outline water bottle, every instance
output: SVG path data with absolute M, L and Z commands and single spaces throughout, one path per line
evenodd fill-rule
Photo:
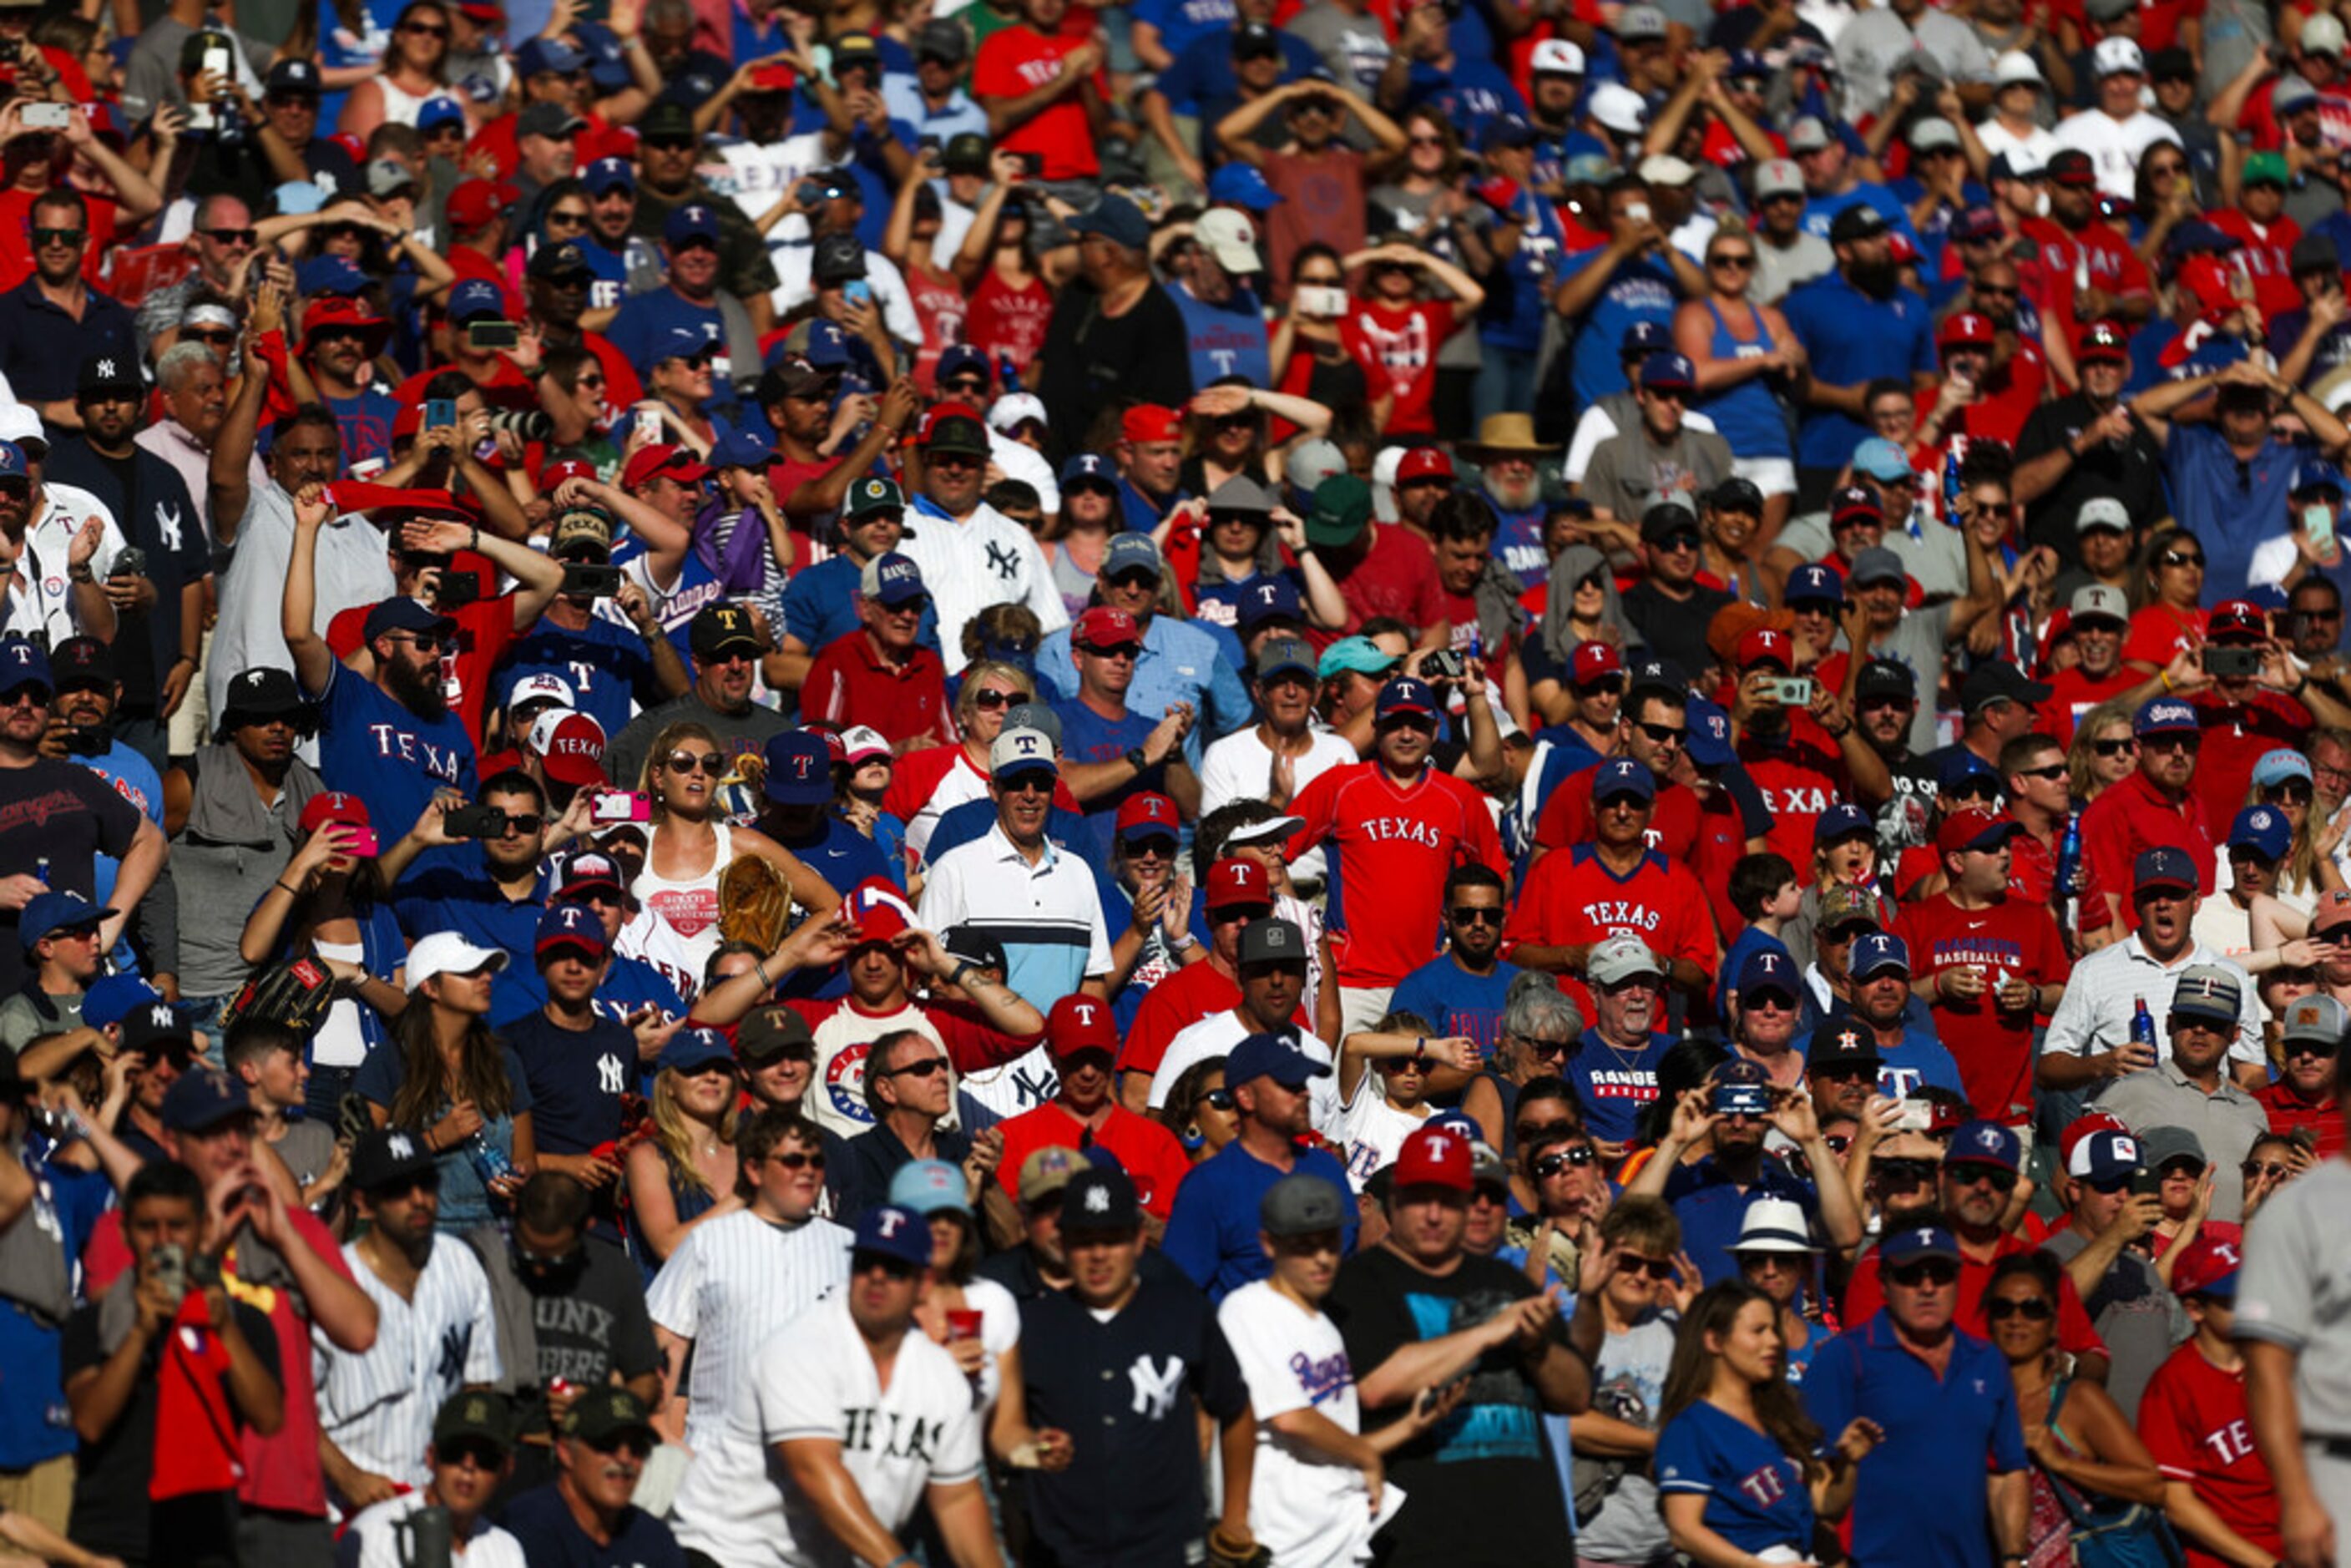
M 2080 812 L 2070 814 L 2062 838 L 2056 863 L 2053 896 L 2057 905 L 2067 912 L 2069 926 L 2079 889 L 2081 841 Z
M 2129 1031 L 2130 1041 L 2134 1047 L 2143 1046 L 2150 1056 L 2157 1055 L 2157 1043 L 2154 1019 L 2144 997 L 2136 997 L 2134 1004 L 2134 1010 Z
M 1008 396 L 1019 393 L 1025 390 L 1013 360 L 1008 353 L 1000 353 L 998 357 L 998 379 L 1001 396 Z
M 488 1138 L 486 1127 L 479 1130 L 468 1140 L 467 1156 L 486 1189 L 497 1182 L 517 1174 L 507 1154 Z

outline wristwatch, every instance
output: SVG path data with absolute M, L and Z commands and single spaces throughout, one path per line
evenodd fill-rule
M 1142 747 L 1136 746 L 1129 748 L 1123 755 L 1123 758 L 1138 774 L 1148 769 L 1151 766 Z

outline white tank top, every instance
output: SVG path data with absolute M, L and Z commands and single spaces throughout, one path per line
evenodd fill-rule
M 708 868 L 692 877 L 674 880 L 656 873 L 651 854 L 631 888 L 641 907 L 618 946 L 676 977 L 688 976 L 692 984 L 680 983 L 681 995 L 689 1001 L 699 988 L 708 958 L 720 943 L 718 883 L 720 873 L 734 856 L 729 823 L 715 821 L 716 853 Z
M 442 88 L 424 95 L 413 94 L 394 84 L 388 75 L 380 75 L 375 79 L 381 93 L 382 119 L 384 122 L 415 126 L 423 105 L 431 97 L 441 96 L 457 97 L 453 89 Z

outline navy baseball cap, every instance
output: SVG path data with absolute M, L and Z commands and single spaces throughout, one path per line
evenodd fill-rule
M 670 359 L 694 360 L 697 358 L 715 357 L 717 346 L 706 334 L 691 327 L 674 326 L 668 329 L 651 345 L 648 363 L 656 364 Z
M 591 162 L 579 175 L 590 197 L 600 197 L 618 189 L 636 190 L 636 180 L 632 165 L 626 159 L 609 157 Z
M 1947 1166 L 1968 1164 L 1989 1166 L 2014 1173 L 2022 1169 L 2022 1145 L 2017 1134 L 2005 1125 L 1989 1120 L 1975 1120 L 1963 1124 L 1955 1130 L 1943 1158 Z
M 2159 887 L 2169 887 L 2194 894 L 2200 888 L 2200 882 L 2196 867 L 2186 852 L 2175 848 L 2165 847 L 2143 851 L 2133 862 L 2133 888 L 2135 893 Z
M 657 1059 L 657 1069 L 691 1074 L 706 1066 L 718 1063 L 735 1066 L 736 1058 L 724 1035 L 715 1029 L 697 1027 L 679 1030 L 664 1049 Z
M 171 1086 L 160 1109 L 162 1126 L 176 1133 L 201 1133 L 235 1116 L 256 1113 L 246 1086 L 218 1069 L 193 1065 Z
M 367 286 L 369 278 L 349 257 L 332 256 L 314 258 L 301 264 L 296 271 L 297 293 L 305 298 L 322 296 L 351 298 L 360 294 Z
M 919 1270 L 929 1267 L 932 1237 L 927 1220 L 906 1207 L 894 1205 L 883 1205 L 866 1210 L 858 1219 L 852 1242 L 852 1253 L 886 1260 Z
M 2189 733 L 2200 734 L 2201 727 L 2195 708 L 2183 699 L 2160 696 L 2150 699 L 2140 706 L 2133 719 L 2133 734 L 2140 737 L 2167 733 Z
M 935 382 L 942 387 L 960 376 L 977 372 L 985 383 L 993 382 L 994 371 L 986 351 L 968 344 L 956 344 L 946 349 L 941 354 L 934 373 Z
M 1842 576 L 1831 567 L 1818 563 L 1806 563 L 1791 571 L 1783 591 L 1783 602 L 1789 605 L 1809 602 L 1828 602 L 1843 607 L 1846 602 Z
M 451 292 L 446 314 L 452 324 L 462 325 L 477 319 L 504 319 L 506 313 L 505 298 L 497 284 L 485 279 L 475 278 L 460 282 Z
M 94 926 L 117 912 L 97 906 L 79 893 L 69 890 L 52 890 L 37 894 L 23 906 L 19 920 L 20 944 L 28 952 L 39 941 L 57 932 L 86 925 Z
M 1784 946 L 1774 941 L 1746 955 L 1737 977 L 1736 993 L 1743 1005 L 1750 997 L 1766 992 L 1776 992 L 1793 1001 L 1801 999 L 1797 966 Z
M 1683 747 L 1694 766 L 1702 769 L 1726 767 L 1736 758 L 1728 714 L 1718 704 L 1692 697 L 1687 707 L 1687 730 Z
M 1919 1260 L 1940 1259 L 1955 1262 L 1961 1259 L 1959 1246 L 1949 1231 L 1938 1226 L 1923 1226 L 1898 1230 L 1884 1238 L 1878 1245 L 1877 1253 L 1882 1268 L 1891 1270 Z
M 1115 495 L 1119 483 L 1119 476 L 1112 461 L 1102 454 L 1081 452 L 1071 455 L 1063 465 L 1059 476 L 1059 485 L 1065 496 L 1079 486 L 1097 486 Z
M 1639 320 L 1626 329 L 1620 342 L 1620 359 L 1646 358 L 1653 353 L 1670 350 L 1674 345 L 1670 329 L 1662 323 Z
M 897 606 L 928 593 L 919 565 L 911 558 L 893 549 L 872 559 L 860 570 L 860 591 L 863 597 L 887 606 Z
M 2230 850 L 2244 847 L 2252 848 L 2264 859 L 2272 862 L 2282 860 L 2292 847 L 2293 829 L 2282 813 L 2268 805 L 2256 805 L 2242 809 L 2233 821 L 2226 843 Z
M 1883 931 L 1864 934 L 1855 941 L 1849 961 L 1849 974 L 1856 981 L 1866 979 L 1878 971 L 1891 967 L 1900 969 L 1906 976 L 1911 972 L 1910 957 L 1906 945 L 1900 937 Z
M 455 627 L 455 622 L 437 613 L 415 599 L 399 596 L 380 602 L 369 611 L 362 626 L 362 643 L 371 644 L 378 637 L 392 632 L 431 633 L 445 637 Z
M 1816 816 L 1813 842 L 1816 849 L 1855 836 L 1875 838 L 1875 829 L 1869 817 L 1858 807 L 1849 803 L 1839 803 Z
M 558 903 L 548 906 L 538 923 L 534 941 L 534 956 L 542 959 L 552 950 L 573 946 L 586 953 L 593 961 L 601 961 L 611 949 L 601 918 L 587 905 L 577 903 Z
M 455 97 L 444 94 L 436 94 L 424 100 L 418 108 L 415 124 L 420 132 L 428 135 L 444 124 L 465 125 L 464 109 Z
M 1594 805 L 1616 796 L 1629 794 L 1646 801 L 1654 801 L 1656 788 L 1654 775 L 1646 765 L 1632 758 L 1616 758 L 1604 763 L 1595 771 L 1591 798 Z
M 715 444 L 707 465 L 712 468 L 737 467 L 758 469 L 764 468 L 775 460 L 775 448 L 764 434 L 757 430 L 746 427 L 731 431 Z
M 2319 458 L 2306 458 L 2297 466 L 2290 493 L 2298 495 L 2321 490 L 2330 490 L 2339 497 L 2345 493 L 2345 479 L 2341 467 Z
M 1227 1088 L 1236 1088 L 1259 1077 L 1271 1077 L 1279 1085 L 1294 1090 L 1303 1088 L 1311 1079 L 1330 1076 L 1331 1069 L 1305 1054 L 1288 1035 L 1257 1031 L 1243 1038 L 1228 1054 L 1225 1073 Z
M 30 478 L 27 460 L 22 447 L 14 441 L 0 441 L 0 477 Z
M 762 792 L 769 800 L 783 805 L 815 805 L 829 802 L 832 798 L 830 749 L 820 735 L 802 729 L 788 729 L 770 737 L 763 747 L 766 766 Z
M 716 246 L 720 234 L 718 215 L 711 206 L 696 203 L 675 208 L 664 222 L 664 239 L 673 248 L 695 240 Z
M 532 37 L 517 50 L 514 60 L 517 76 L 524 78 L 547 73 L 568 76 L 586 68 L 590 60 L 585 54 L 561 40 L 544 37 Z
M 1244 637 L 1270 620 L 1302 624 L 1302 611 L 1301 598 L 1295 587 L 1285 578 L 1270 577 L 1253 582 L 1244 591 L 1238 614 L 1238 629 Z
M 1677 390 L 1694 392 L 1697 383 L 1694 367 L 1687 357 L 1669 350 L 1660 350 L 1650 354 L 1643 361 L 1637 383 L 1645 390 Z
M 1996 787 L 2001 786 L 2000 775 L 1978 756 L 1964 747 L 1953 746 L 1945 754 L 1938 768 L 1938 791 L 1953 792 L 1978 781 L 1988 781 Z
M 1094 206 L 1068 223 L 1069 232 L 1078 235 L 1098 235 L 1129 249 L 1144 249 L 1149 243 L 1151 228 L 1149 220 L 1132 200 L 1115 193 L 1103 196 Z
M 1132 1179 L 1114 1163 L 1103 1163 L 1108 1151 L 1098 1145 L 1085 1152 L 1094 1165 L 1071 1176 L 1062 1190 L 1061 1215 L 1063 1231 L 1123 1231 L 1133 1229 L 1141 1224 L 1140 1203 Z M 927 1228 L 923 1232 L 927 1245 Z
M 0 695 L 5 695 L 26 684 L 37 684 L 47 690 L 54 690 L 54 681 L 47 651 L 37 644 L 21 637 L 11 636 L 0 639 Z M 0 458 L 16 450 L 11 443 L 0 442 Z M 4 463 L 0 463 L 0 477 L 7 473 Z M 19 470 L 21 474 L 21 456 L 19 453 Z
M 94 981 L 85 993 L 80 1012 L 83 1024 L 97 1030 L 120 1023 L 135 1009 L 161 1002 L 165 998 L 143 979 L 129 973 L 106 976 Z
M 1376 702 L 1375 723 L 1384 721 L 1397 713 L 1411 714 L 1433 721 L 1437 712 L 1437 704 L 1432 689 L 1424 682 L 1413 676 L 1398 676 L 1383 686 Z

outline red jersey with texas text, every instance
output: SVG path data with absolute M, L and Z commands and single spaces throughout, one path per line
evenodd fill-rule
M 1533 867 L 1504 925 L 1505 958 L 1517 946 L 1572 946 L 1596 943 L 1623 931 L 1640 937 L 1663 963 L 1686 958 L 1710 972 L 1719 955 L 1712 917 L 1705 893 L 1691 872 L 1654 852 L 1645 853 L 1630 873 L 1619 876 L 1601 860 L 1595 846 L 1586 842 L 1547 855 Z M 1560 984 L 1589 1018 L 1594 1016 L 1587 988 L 1573 977 L 1562 976 Z
M 1305 823 L 1285 847 L 1290 861 L 1319 844 L 1329 845 L 1330 887 L 1328 924 L 1339 982 L 1353 987 L 1392 987 L 1437 952 L 1445 879 L 1456 865 L 1477 862 L 1507 877 L 1508 864 L 1483 796 L 1465 782 L 1429 768 L 1409 786 L 1395 783 L 1376 760 L 1332 768 L 1315 779 L 1293 801 L 1290 811 Z
M 2252 1435 L 2243 1375 L 2216 1367 L 2192 1340 L 2174 1350 L 2145 1387 L 2137 1416 L 2139 1435 L 2166 1478 L 2185 1482 L 2235 1533 L 2273 1556 L 2283 1552 L 2277 1501 L 2270 1471 L 2260 1458 Z M 2190 1546 L 2186 1558 L 2192 1568 L 2225 1568 L 2226 1560 Z

